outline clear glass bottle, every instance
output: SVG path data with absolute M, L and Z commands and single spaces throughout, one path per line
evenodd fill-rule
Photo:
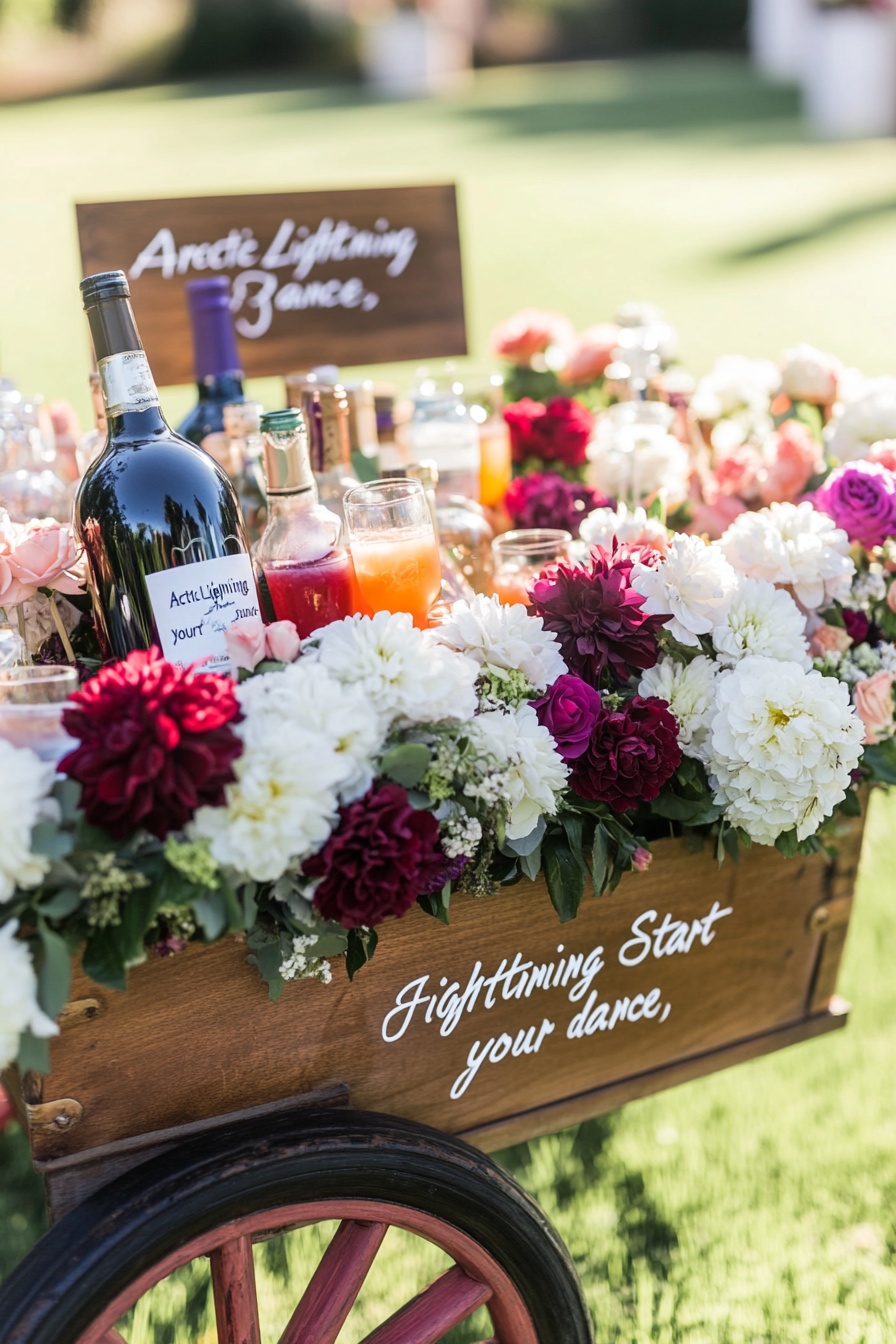
M 74 485 L 59 474 L 52 422 L 40 396 L 25 397 L 10 383 L 0 393 L 0 502 L 14 522 L 25 523 L 36 517 L 50 517 L 64 523 L 71 522 Z
M 479 499 L 481 455 L 478 426 L 464 400 L 462 383 L 450 374 L 443 380 L 437 380 L 424 371 L 411 395 L 412 413 L 405 430 L 411 461 L 433 460 L 438 467 L 439 481 L 436 492 L 440 503 L 453 495 L 459 495 L 474 501 Z
M 308 438 L 301 412 L 293 408 L 264 414 L 261 421 L 264 466 L 267 483 L 268 523 L 254 551 L 255 562 L 263 576 L 275 619 L 293 621 L 303 639 L 323 625 L 359 610 L 351 558 L 345 545 L 343 520 L 319 501 L 308 450 Z
M 263 405 L 253 400 L 226 404 L 223 411 L 224 433 L 227 440 L 227 470 L 236 488 L 250 543 L 257 541 L 264 530 L 267 512 L 260 426 Z
M 76 450 L 77 462 L 82 476 L 103 451 L 108 437 L 108 427 L 100 377 L 98 371 L 91 371 L 89 379 L 92 407 L 94 416 L 94 428 L 82 436 Z

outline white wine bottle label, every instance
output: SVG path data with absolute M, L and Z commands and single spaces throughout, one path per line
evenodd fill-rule
M 239 554 L 178 566 L 168 570 L 147 574 L 145 578 L 163 654 L 168 661 L 183 666 L 202 661 L 202 671 L 228 673 L 233 670 L 226 646 L 225 633 L 236 621 L 250 617 L 261 618 L 252 564 L 248 554 Z
M 111 355 L 99 361 L 98 367 L 108 416 L 115 416 L 125 412 L 140 411 L 159 404 L 159 397 L 145 353 L 140 349 Z

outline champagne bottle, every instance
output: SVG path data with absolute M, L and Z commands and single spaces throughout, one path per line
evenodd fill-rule
M 118 658 L 156 643 L 170 661 L 186 666 L 202 659 L 204 670 L 229 671 L 224 634 L 237 619 L 260 615 L 253 570 L 235 491 L 226 473 L 199 447 L 174 433 L 161 414 L 158 395 L 135 325 L 125 273 L 113 270 L 88 277 L 80 283 L 105 401 L 109 438 L 101 455 L 85 472 L 75 504 L 75 528 L 86 551 L 98 628 L 107 653 Z
M 203 447 L 206 436 L 222 434 L 224 428 L 223 413 L 225 404 L 244 401 L 242 376 L 230 308 L 230 286 L 227 277 L 217 276 L 187 282 L 186 289 L 193 343 L 194 364 L 199 400 L 178 427 L 178 433 Z

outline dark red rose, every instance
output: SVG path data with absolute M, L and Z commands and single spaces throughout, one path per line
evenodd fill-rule
M 525 398 L 504 408 L 504 417 L 510 429 L 513 457 L 518 463 L 533 458 L 574 467 L 582 466 L 586 459 L 586 448 L 594 428 L 594 416 L 584 405 L 573 398 L 555 397 L 547 405 Z
M 303 864 L 303 872 L 309 877 L 322 879 L 314 891 L 314 905 L 326 919 L 338 921 L 344 928 L 373 927 L 389 916 L 400 917 L 412 907 L 419 895 L 439 890 L 449 875 L 449 863 L 439 844 L 438 823 L 432 812 L 413 809 L 403 787 L 392 782 L 375 784 L 364 797 L 339 809 L 339 823 L 321 851 Z
M 606 710 L 598 720 L 586 752 L 573 763 L 570 784 L 572 790 L 581 797 L 604 802 L 618 812 L 633 809 L 640 803 L 653 801 L 681 762 L 681 753 L 677 739 L 677 724 L 665 701 L 655 697 L 644 698 L 636 696 L 615 710 Z
M 575 759 L 586 751 L 596 723 L 604 708 L 600 693 L 576 675 L 567 673 L 559 676 L 542 697 L 532 702 L 540 723 L 551 733 L 560 754 L 565 760 Z
M 531 590 L 535 613 L 543 618 L 545 628 L 556 633 L 568 668 L 596 687 L 605 671 L 617 685 L 625 684 L 632 672 L 654 666 L 658 657 L 657 633 L 670 618 L 665 615 L 647 615 L 642 609 L 644 599 L 631 586 L 631 569 L 636 560 L 649 563 L 643 551 L 618 544 L 611 552 L 594 545 L 588 563 L 579 567 L 560 562 L 544 569 Z
M 580 522 L 593 510 L 609 504 L 609 500 L 590 486 L 569 481 L 555 472 L 544 472 L 518 477 L 512 481 L 505 495 L 504 503 L 516 529 L 555 528 L 568 530 L 574 537 L 578 537 Z
M 871 627 L 871 623 L 867 615 L 861 611 L 850 609 L 843 609 L 842 614 L 845 628 L 854 644 L 860 644 L 867 639 Z
M 223 805 L 225 785 L 234 780 L 233 762 L 242 752 L 242 742 L 231 725 L 243 718 L 231 679 L 169 664 L 157 648 L 132 652 L 125 660 L 105 667 L 70 698 L 74 706 L 63 713 L 63 725 L 80 744 L 60 761 L 58 769 L 82 784 L 82 805 L 88 822 L 120 840 L 141 827 L 160 838 L 184 826 L 201 805 Z

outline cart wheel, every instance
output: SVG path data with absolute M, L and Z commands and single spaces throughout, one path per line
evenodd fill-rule
M 120 1344 L 115 1324 L 153 1285 L 199 1256 L 209 1256 L 219 1344 L 261 1344 L 251 1243 L 290 1229 L 335 1219 L 340 1223 L 278 1344 L 335 1344 L 389 1227 L 401 1228 L 437 1245 L 454 1260 L 453 1266 L 366 1337 L 365 1344 L 435 1344 L 484 1304 L 492 1320 L 488 1344 L 591 1344 L 593 1338 L 586 1306 L 568 1253 L 539 1207 L 490 1159 L 449 1136 L 391 1116 L 332 1111 L 296 1113 L 191 1140 L 161 1158 L 151 1160 L 88 1198 L 47 1233 L 0 1289 L 0 1313 L 6 1344 Z

